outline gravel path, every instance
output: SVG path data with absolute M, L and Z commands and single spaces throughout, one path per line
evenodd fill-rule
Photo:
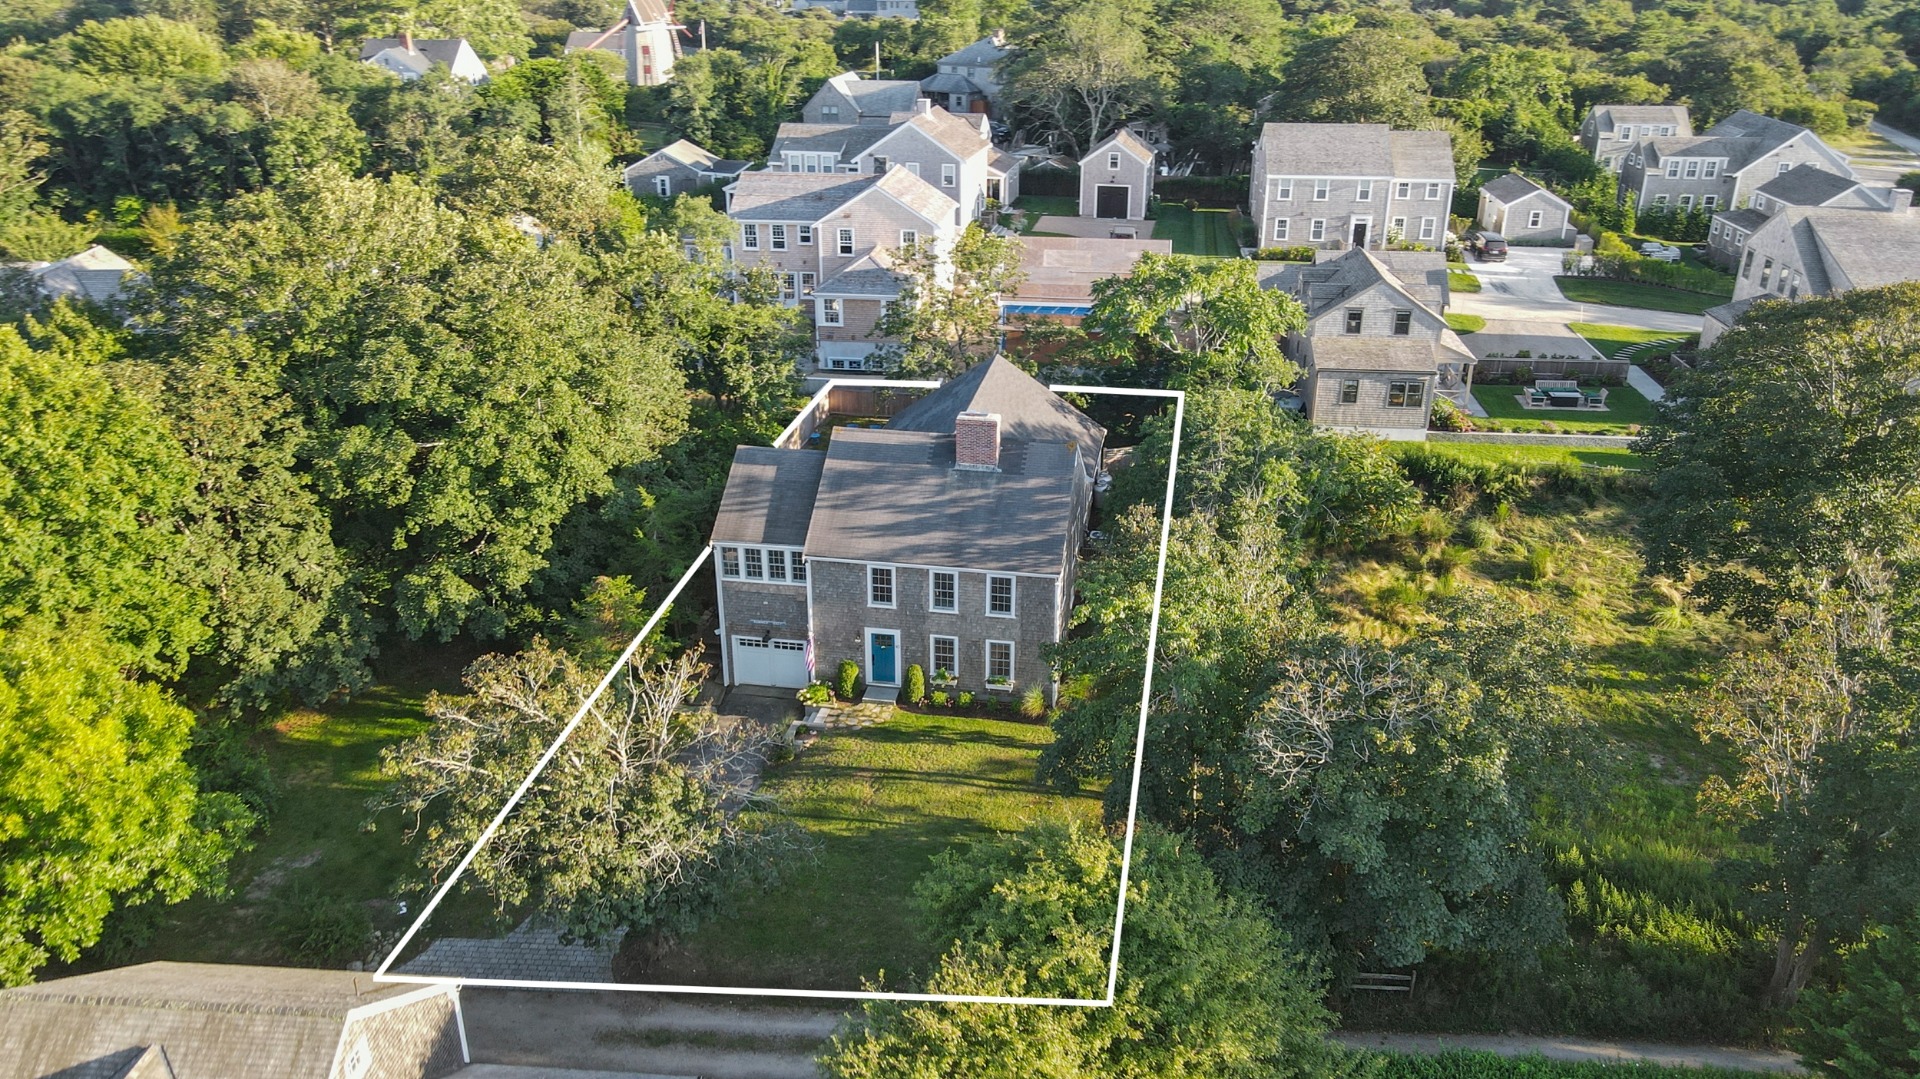
M 1413 1034 L 1344 1031 L 1333 1034 L 1334 1039 L 1351 1047 L 1425 1055 L 1457 1050 L 1475 1050 L 1511 1057 L 1537 1054 L 1558 1061 L 1622 1063 L 1635 1061 L 1677 1066 L 1709 1066 L 1776 1074 L 1807 1075 L 1795 1056 L 1777 1051 L 1706 1046 L 1610 1041 L 1565 1037 L 1446 1034 Z

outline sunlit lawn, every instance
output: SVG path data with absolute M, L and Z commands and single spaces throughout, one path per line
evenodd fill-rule
M 1182 205 L 1161 203 L 1152 233 L 1154 239 L 1170 241 L 1176 254 L 1224 257 L 1238 257 L 1240 250 L 1236 227 L 1237 214 L 1229 210 L 1200 209 L 1190 210 Z
M 1504 431 L 1546 431 L 1548 423 L 1563 433 L 1619 435 L 1630 434 L 1629 426 L 1649 424 L 1654 418 L 1654 407 L 1639 392 L 1626 385 L 1607 387 L 1606 410 L 1562 409 L 1527 409 L 1515 399 L 1526 390 L 1522 386 L 1495 384 L 1477 384 L 1472 389 L 1474 397 Z
M 1689 291 L 1661 286 L 1591 277 L 1556 276 L 1555 280 L 1565 298 L 1576 303 L 1620 306 L 1677 313 L 1700 314 L 1712 307 L 1728 302 L 1731 295 L 1731 284 L 1726 294 L 1720 295 Z
M 1615 325 L 1576 322 L 1568 324 L 1568 328 L 1585 339 L 1597 351 L 1609 359 L 1614 358 L 1620 351 L 1633 345 L 1648 342 L 1677 342 L 1697 341 L 1698 335 Z
M 776 888 L 741 900 L 736 911 L 688 935 L 676 950 L 628 978 L 669 983 L 855 990 L 884 973 L 889 988 L 928 972 L 944 943 L 922 939 L 910 893 L 937 853 L 963 840 L 1016 831 L 1041 818 L 1099 819 L 1098 793 L 1063 796 L 1034 783 L 1035 762 L 1052 735 L 1043 724 L 896 713 L 889 722 L 860 730 L 833 729 L 792 761 L 769 770 L 764 790 L 776 798 L 782 813 L 816 842 L 816 858 L 794 862 Z

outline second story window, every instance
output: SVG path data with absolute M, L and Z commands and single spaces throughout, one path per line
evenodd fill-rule
M 1360 334 L 1363 328 L 1364 316 L 1364 309 L 1350 308 L 1345 311 L 1344 328 L 1345 334 Z
M 894 588 L 894 572 L 891 566 L 868 566 L 869 582 L 869 605 L 876 607 L 895 607 Z
M 839 228 L 837 232 L 837 253 L 843 256 L 853 256 L 855 248 L 854 230 L 850 228 Z
M 1373 181 L 1369 179 L 1359 180 L 1356 196 L 1357 201 L 1371 201 L 1372 197 Z
M 776 581 L 784 581 L 788 579 L 787 570 L 787 556 L 785 550 L 776 548 L 767 550 L 767 571 L 768 579 Z
M 1330 193 L 1330 181 L 1325 179 L 1317 179 L 1314 183 L 1313 199 L 1316 201 L 1324 201 L 1329 199 Z
M 951 187 L 955 186 L 957 179 L 957 172 L 956 167 L 952 164 L 942 164 L 941 169 L 941 180 L 942 186 Z
M 1442 184 L 1437 182 L 1430 182 L 1426 184 L 1425 198 L 1428 200 L 1438 200 L 1441 196 L 1441 192 Z
M 802 224 L 797 227 L 797 243 L 802 246 L 811 246 L 813 243 L 813 226 Z
M 957 612 L 957 574 L 951 571 L 936 571 L 930 573 L 929 609 L 938 612 Z
M 1719 174 L 1720 160 L 1707 160 L 1703 167 L 1703 177 L 1709 179 L 1718 178 Z
M 1759 287 L 1764 290 L 1768 287 L 1774 264 L 1774 260 L 1771 257 L 1763 259 L 1758 282 Z
M 765 579 L 763 552 L 759 547 L 746 547 L 743 552 L 745 557 L 745 577 L 750 580 L 760 580 Z
M 1393 317 L 1392 334 L 1399 336 L 1409 336 L 1411 329 L 1411 312 L 1406 310 L 1396 310 Z
M 1686 179 L 1695 179 L 1699 178 L 1700 172 L 1700 162 L 1696 159 L 1686 159 L 1684 167 L 1684 174 Z
M 1666 162 L 1665 173 L 1666 177 L 1671 178 L 1676 178 L 1680 177 L 1681 162 L 1678 158 L 1671 159 Z
M 758 250 L 760 245 L 759 238 L 759 226 L 754 223 L 747 223 L 742 225 L 742 241 L 744 250 Z
M 916 244 L 918 239 L 916 230 L 901 230 L 900 235 L 900 244 L 901 248 L 909 248 Z
M 875 175 L 883 174 L 887 171 L 889 166 L 887 157 L 881 155 L 877 155 L 872 158 L 872 170 Z
M 1282 178 L 1277 177 L 1269 179 L 1269 197 L 1276 200 L 1289 201 L 1293 198 L 1293 182 L 1291 178 Z
M 821 115 L 823 123 L 837 123 L 839 118 L 839 107 L 836 105 L 824 105 L 821 110 Z
M 721 562 L 721 573 L 723 577 L 732 578 L 739 578 L 741 574 L 739 548 L 730 546 L 724 546 L 720 548 Z
M 780 251 L 787 249 L 787 230 L 784 224 L 775 223 L 769 226 L 770 240 L 770 246 L 772 250 Z
M 1630 141 L 1635 128 L 1631 125 L 1622 125 L 1618 130 L 1617 138 L 1621 141 Z
M 995 576 L 988 576 L 987 614 L 991 616 L 1012 617 L 1015 612 L 1015 579 L 1011 576 Z
M 1411 186 L 1411 182 L 1400 182 L 1396 184 L 1395 198 L 1404 200 L 1410 198 Z

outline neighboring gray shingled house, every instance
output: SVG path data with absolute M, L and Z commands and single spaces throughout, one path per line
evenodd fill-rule
M 1079 162 L 1080 173 L 1078 207 L 1079 216 L 1128 220 L 1145 220 L 1156 174 L 1154 150 L 1127 128 L 1119 128 L 1092 148 Z
M 998 66 L 1010 54 L 1001 32 L 997 31 L 937 60 L 937 72 L 922 79 L 920 85 L 922 93 L 939 102 L 953 113 L 995 113 L 1000 86 Z
M 1417 440 L 1425 438 L 1433 395 L 1441 393 L 1462 404 L 1470 391 L 1474 356 L 1444 320 L 1449 293 L 1443 252 L 1351 250 L 1338 254 L 1323 252 L 1315 265 L 1284 265 L 1264 276 L 1263 285 L 1291 292 L 1306 308 L 1306 326 L 1286 339 L 1287 352 L 1307 372 L 1302 394 L 1309 420 L 1335 430 L 1360 431 L 1392 439 Z
M 1724 268 L 1737 267 L 1750 236 L 1770 217 L 1789 207 L 1826 208 L 1848 208 L 1868 212 L 1903 212 L 1911 206 L 1913 192 L 1902 188 L 1869 186 L 1854 178 L 1830 172 L 1815 165 L 1799 165 L 1766 182 L 1756 189 L 1746 208 L 1718 212 L 1709 230 L 1708 244 L 1711 256 Z
M 1611 172 L 1618 173 L 1627 153 L 1639 139 L 1663 136 L 1691 136 L 1693 132 L 1688 107 L 1679 105 L 1593 105 L 1579 127 L 1578 139 L 1596 161 Z
M 1897 213 L 1863 211 L 1855 209 L 1786 207 L 1763 222 L 1749 238 L 1736 273 L 1733 304 L 1710 309 L 1703 320 L 1702 346 L 1710 345 L 1752 301 L 1797 299 L 1920 280 L 1920 214 L 1908 209 Z
M 121 299 L 125 279 L 136 270 L 130 262 L 103 246 L 95 244 L 81 252 L 51 263 L 25 263 L 18 266 L 48 300 L 68 298 L 106 305 Z
M 1017 161 L 996 171 L 1002 157 L 992 146 L 983 116 L 958 116 L 923 99 L 916 99 L 911 110 L 891 116 L 887 124 L 781 124 L 769 155 L 769 168 L 776 171 L 875 173 L 891 168 L 906 168 L 954 200 L 970 218 L 983 213 L 987 198 L 998 198 L 1007 188 L 1009 174 L 1017 186 Z
M 399 37 L 371 39 L 363 43 L 359 56 L 360 61 L 388 71 L 405 81 L 412 81 L 422 77 L 436 64 L 446 68 L 453 78 L 470 83 L 485 81 L 488 73 L 484 63 L 464 38 L 446 39 L 416 39 L 404 31 Z
M 1498 233 L 1513 242 L 1554 243 L 1570 243 L 1575 231 L 1570 219 L 1574 208 L 1565 199 L 1519 173 L 1510 172 L 1486 182 L 1480 189 L 1477 222 L 1482 228 Z
M 1045 649 L 1063 638 L 1105 430 L 1001 357 L 977 365 L 899 412 L 884 428 L 834 427 L 824 450 L 741 447 L 736 454 L 713 531 L 724 683 L 799 687 L 811 679 L 828 681 L 844 659 L 857 663 L 875 695 L 892 698 L 910 664 L 960 690 L 1017 693 L 1034 685 L 1055 692 Z
M 677 140 L 626 167 L 623 173 L 626 184 L 634 194 L 668 198 L 689 192 L 713 183 L 732 181 L 748 167 L 749 162 L 720 159 L 705 149 L 687 140 Z
M 807 124 L 854 124 L 865 123 L 890 124 L 895 114 L 911 112 L 920 95 L 919 82 L 909 80 L 863 80 L 857 72 L 847 71 L 828 79 L 803 106 L 801 121 Z
M 607 31 L 573 31 L 568 36 L 564 51 L 591 50 L 613 53 L 625 62 L 627 84 L 639 86 L 661 85 L 669 81 L 680 50 L 677 33 L 680 29 L 666 0 L 628 0 L 621 19 Z
M 0 1079 L 432 1079 L 453 1074 L 467 1063 L 457 987 L 375 983 L 369 975 L 350 972 L 229 965 L 157 962 L 55 980 L 0 992 Z
M 1826 145 L 1813 132 L 1801 126 L 1740 109 L 1700 135 L 1639 138 L 1629 150 L 1619 171 L 1618 192 L 1622 200 L 1631 193 L 1642 211 L 1658 207 L 1717 210 L 1742 207 L 1759 186 L 1799 165 L 1810 164 L 1850 178 L 1853 174 L 1846 157 Z
M 1265 124 L 1253 150 L 1250 204 L 1259 227 L 1259 247 L 1311 246 L 1325 250 L 1384 247 L 1390 233 L 1406 241 L 1439 247 L 1445 235 L 1455 181 L 1451 139 L 1445 131 L 1393 131 L 1383 124 Z

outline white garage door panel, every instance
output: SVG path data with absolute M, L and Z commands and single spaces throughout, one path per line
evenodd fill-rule
M 805 641 L 776 639 L 765 642 L 756 637 L 735 636 L 734 640 L 735 682 L 742 684 L 797 688 L 807 685 Z

